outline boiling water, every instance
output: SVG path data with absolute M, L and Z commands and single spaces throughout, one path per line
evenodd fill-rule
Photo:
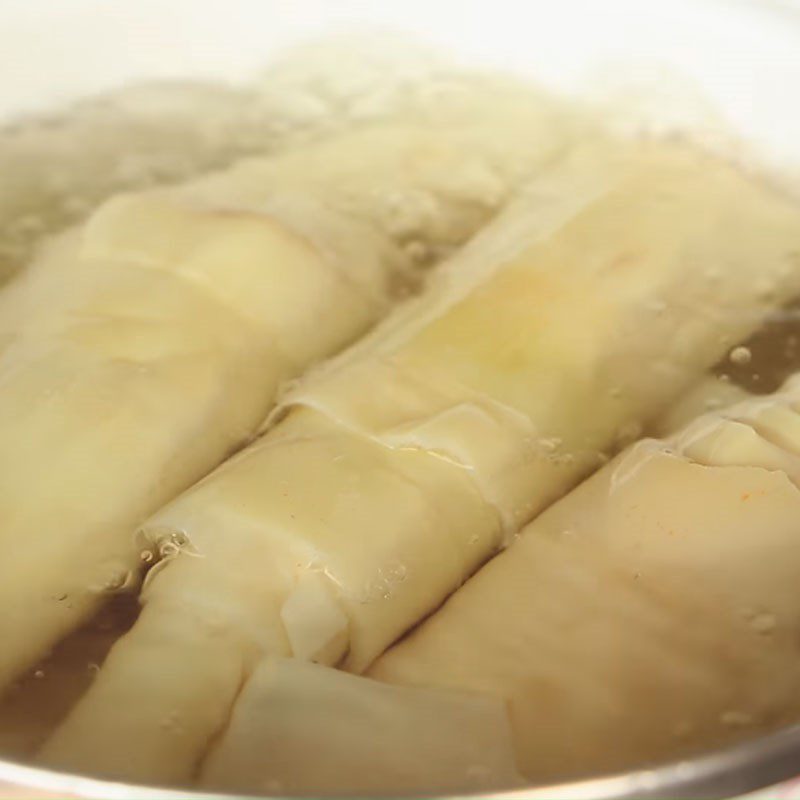
M 132 626 L 138 614 L 138 603 L 133 593 L 121 593 L 114 596 L 87 625 L 64 640 L 52 652 L 12 686 L 0 701 L 0 754 L 7 758 L 23 760 L 33 755 L 54 728 L 93 681 L 114 641 Z

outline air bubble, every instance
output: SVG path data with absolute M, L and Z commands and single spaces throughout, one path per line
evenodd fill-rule
M 730 362 L 737 365 L 745 365 L 751 363 L 752 355 L 750 349 L 744 346 L 739 346 L 730 351 L 729 358 Z
M 183 547 L 187 544 L 188 540 L 186 534 L 180 531 L 177 531 L 172 533 L 170 537 L 170 541 L 178 547 Z
M 191 548 L 188 536 L 182 531 L 166 530 L 162 536 L 158 537 L 157 554 L 162 559 L 167 559 L 175 557 L 181 552 L 185 552 L 190 555 L 197 555 L 196 551 Z
M 41 669 L 37 669 L 33 674 L 35 679 L 41 679 L 45 677 L 45 671 Z

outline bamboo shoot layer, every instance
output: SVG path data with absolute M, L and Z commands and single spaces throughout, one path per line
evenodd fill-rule
M 495 697 L 467 692 L 431 691 L 391 686 L 300 660 L 265 660 L 253 674 L 237 703 L 235 719 L 204 768 L 200 785 L 219 791 L 261 791 L 276 794 L 364 794 L 442 792 L 493 790 L 521 784 L 521 778 L 516 771 L 507 712 L 503 702 Z
M 529 779 L 538 781 L 613 770 L 680 757 L 788 724 L 800 712 L 797 629 L 800 624 L 798 539 L 800 535 L 800 398 L 795 381 L 779 393 L 702 417 L 669 440 L 641 440 L 526 528 L 517 543 L 468 581 L 429 622 L 376 662 L 370 675 L 393 683 L 502 693 L 509 701 L 519 766 Z
M 741 339 L 757 327 L 770 305 L 800 290 L 800 271 L 792 255 L 800 245 L 800 215 L 795 207 L 721 163 L 671 148 L 659 147 L 587 162 L 580 158 L 537 183 L 445 268 L 419 299 L 408 303 L 356 347 L 291 392 L 266 435 L 146 522 L 141 534 L 156 548 L 178 541 L 184 548 L 153 572 L 143 593 L 144 617 L 115 646 L 93 687 L 44 749 L 41 759 L 53 765 L 151 781 L 185 781 L 230 713 L 230 702 L 259 655 L 295 655 L 361 672 L 396 638 L 430 612 L 524 522 L 576 482 L 634 425 L 644 423 L 722 356 L 729 338 Z M 164 713 L 177 720 L 181 736 L 159 726 Z M 756 277 L 769 283 L 770 293 L 757 297 L 751 290 Z M 176 617 L 183 622 L 180 640 L 170 643 Z M 191 678 L 174 688 L 171 678 L 191 672 Z M 554 204 L 553 187 L 567 188 Z

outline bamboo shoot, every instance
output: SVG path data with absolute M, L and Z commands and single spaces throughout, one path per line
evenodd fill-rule
M 534 521 L 511 548 L 482 570 L 415 633 L 377 661 L 370 675 L 393 684 L 501 693 L 509 700 L 518 762 L 529 780 L 542 781 L 617 770 L 682 757 L 788 724 L 800 714 L 800 676 L 797 672 L 800 563 L 800 392 L 791 385 L 776 395 L 742 402 L 724 411 L 705 415 L 667 440 L 642 440 Z
M 345 135 L 281 160 L 248 163 L 189 185 L 116 198 L 102 207 L 83 228 L 62 236 L 0 298 L 0 507 L 2 514 L 0 578 L 0 641 L 0 689 L 91 613 L 107 593 L 126 587 L 141 565 L 132 534 L 138 522 L 250 439 L 270 408 L 279 385 L 364 332 L 389 306 L 398 293 L 411 290 L 434 253 L 461 242 L 488 218 L 521 176 L 555 156 L 562 145 L 548 126 L 503 132 L 482 120 L 455 133 L 391 126 Z M 407 226 L 394 228 L 383 197 L 412 209 L 424 197 L 425 213 L 406 215 Z M 447 178 L 463 169 L 476 180 Z M 484 178 L 491 180 L 495 192 L 487 197 Z
M 714 160 L 664 145 L 622 154 L 605 150 L 552 170 L 437 274 L 426 292 L 403 307 L 367 338 L 288 394 L 265 436 L 152 517 L 141 530 L 144 541 L 171 554 L 147 580 L 139 623 L 115 645 L 94 685 L 43 749 L 41 761 L 58 767 L 157 782 L 187 781 L 215 734 L 226 724 L 236 692 L 261 656 L 290 656 L 297 641 L 303 654 L 359 673 L 399 636 L 431 611 L 521 526 L 598 464 L 602 453 L 650 419 L 721 357 L 728 339 L 741 340 L 757 326 L 771 305 L 800 290 L 800 212 L 773 193 Z M 757 276 L 771 291 L 760 296 L 751 290 Z M 720 268 L 726 270 L 723 282 L 711 278 Z M 166 714 L 176 725 L 160 726 Z
M 234 720 L 203 769 L 200 785 L 217 791 L 312 795 L 399 794 L 495 790 L 521 784 L 521 779 L 516 770 L 505 703 L 495 697 L 467 692 L 433 691 L 394 687 L 327 667 L 286 658 L 261 662 L 238 699 Z

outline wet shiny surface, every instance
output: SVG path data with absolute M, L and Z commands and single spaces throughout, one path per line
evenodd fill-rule
M 660 797 L 728 797 L 784 779 L 796 772 L 800 750 L 800 731 L 793 728 L 753 743 L 740 746 L 721 754 L 657 769 L 635 772 L 590 781 L 498 795 L 507 798 L 521 798 Z M 19 767 L 6 763 L 0 765 L 0 774 L 13 783 L 33 788 L 15 790 L 15 796 L 44 796 L 65 797 L 68 793 L 90 797 L 186 797 L 186 793 L 146 790 L 121 784 L 109 784 Z M 553 61 L 553 72 L 559 72 L 558 59 L 552 52 L 563 49 L 564 36 L 560 40 L 549 33 L 554 43 L 551 51 L 526 44 L 527 50 L 546 54 L 535 57 Z M 750 97 L 759 111 L 769 104 L 771 92 L 755 90 L 756 79 L 752 85 L 745 85 L 743 94 Z M 620 26 L 619 39 L 644 52 L 648 50 L 648 42 L 631 33 L 626 26 Z M 785 36 L 791 37 L 791 11 L 788 3 L 764 3 L 763 9 L 783 7 L 787 15 L 781 21 Z M 495 50 L 495 56 L 512 48 L 503 47 L 503 26 L 498 26 L 498 35 L 493 39 L 488 36 L 485 50 Z M 736 2 L 727 5 L 736 9 L 736 24 L 731 23 L 731 30 L 740 38 L 746 26 L 737 15 L 752 4 Z M 725 371 L 734 374 L 733 366 L 744 372 L 750 370 L 754 390 L 761 392 L 767 379 L 765 375 L 756 380 L 752 378 L 752 365 L 735 363 Z M 775 138 L 788 142 L 793 139 L 791 125 L 779 126 L 764 120 L 764 126 L 770 125 L 776 133 Z M 774 69 L 777 75 L 783 75 L 779 52 L 776 44 L 774 57 L 764 59 L 764 72 Z M 11 745 L 21 751 L 31 746 L 40 733 L 29 731 Z M 448 35 L 451 40 L 464 33 L 468 38 L 472 19 L 468 13 L 463 25 L 454 25 Z M 726 5 L 722 3 L 695 4 L 704 6 L 712 19 Z M 15 707 L 18 714 L 25 715 L 26 701 L 11 698 L 5 702 Z M 586 24 L 583 36 L 592 37 L 595 33 L 594 25 Z M 705 35 L 709 29 L 689 25 L 689 29 Z M 749 69 L 739 50 L 735 58 L 742 60 L 743 74 Z M 722 53 L 719 71 L 724 73 L 726 57 Z M 761 363 L 756 351 L 758 345 L 753 345 L 753 361 Z M 28 679 L 30 685 L 39 680 L 46 680 L 46 665 L 45 678 L 36 678 L 35 674 Z M 53 701 L 53 716 L 60 707 L 60 701 Z M 653 24 L 656 28 L 662 21 L 656 13 Z M 581 51 L 581 46 L 573 41 L 573 47 L 568 49 Z M 27 696 L 24 684 L 20 689 L 20 697 Z M 483 37 L 488 26 L 482 25 L 479 31 Z M 738 78 L 731 72 L 731 86 Z M 115 73 L 108 80 L 117 80 L 119 75 Z M 76 682 L 81 685 L 86 677 L 80 677 Z M 745 84 L 748 78 L 737 77 Z M 714 59 L 712 46 L 709 58 Z M 49 74 L 46 82 L 53 83 Z M 171 25 L 157 26 L 169 29 Z M 55 33 L 59 26 L 52 26 Z M 182 57 L 177 51 L 175 57 Z

